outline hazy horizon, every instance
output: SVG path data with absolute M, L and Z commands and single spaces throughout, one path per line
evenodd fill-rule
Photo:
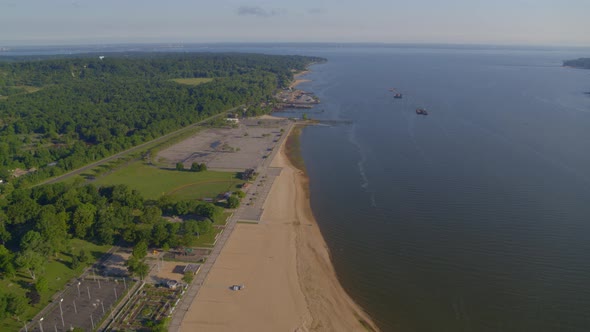
M 211 3 L 201 4 L 185 0 L 177 0 L 164 4 L 154 0 L 147 0 L 140 3 L 132 2 L 72 0 L 56 0 L 49 3 L 39 0 L 0 0 L 0 46 L 162 43 L 265 43 L 288 42 L 342 43 L 433 44 L 552 46 L 590 46 L 590 21 L 584 17 L 590 9 L 590 3 L 580 0 L 553 1 L 549 0 L 503 0 L 482 3 L 466 0 L 451 0 L 443 2 L 432 0 L 420 0 L 411 2 L 375 0 L 361 4 L 326 0 L 302 0 L 297 2 L 253 0 L 244 1 L 222 0 Z

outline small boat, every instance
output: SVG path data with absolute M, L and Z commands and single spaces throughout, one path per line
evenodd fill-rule
M 428 113 L 425 109 L 421 108 L 417 108 L 416 110 L 416 114 L 421 115 L 426 115 L 424 116 L 428 115 Z
M 401 93 L 397 93 L 395 94 L 394 94 L 393 98 L 398 99 L 402 99 L 403 95 Z

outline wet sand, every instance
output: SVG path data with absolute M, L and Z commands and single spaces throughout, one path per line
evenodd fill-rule
M 329 253 L 312 213 L 306 193 L 307 179 L 301 172 L 290 165 L 285 155 L 283 145 L 270 166 L 283 168 L 280 176 L 276 178 L 267 201 L 261 224 L 238 224 L 216 262 L 182 323 L 181 331 L 358 331 L 377 330 L 369 318 L 350 298 L 339 283 L 329 257 Z M 231 291 L 228 287 L 234 284 L 245 284 L 245 290 Z M 365 321 L 364 326 L 359 320 Z

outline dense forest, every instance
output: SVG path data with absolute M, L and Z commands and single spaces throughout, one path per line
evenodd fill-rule
M 101 58 L 98 54 L 79 56 L 73 58 L 9 59 L 0 62 L 0 180 L 8 180 L 17 186 L 31 183 L 72 170 L 236 106 L 256 103 L 268 99 L 277 88 L 285 87 L 292 79 L 294 71 L 304 70 L 310 63 L 324 61 L 320 58 L 297 56 L 280 56 L 249 54 L 214 54 L 204 53 L 138 54 L 108 54 Z M 185 85 L 174 82 L 174 78 L 213 78 L 211 82 L 199 85 Z M 10 179 L 16 169 L 36 171 L 16 179 Z
M 571 60 L 567 60 L 562 63 L 564 64 L 562 65 L 576 68 L 589 69 L 590 69 L 590 58 L 578 58 L 580 59 Z
M 40 296 L 46 289 L 45 269 L 51 261 L 68 262 L 68 269 L 79 270 L 96 259 L 84 250 L 72 251 L 72 241 L 78 240 L 99 245 L 117 244 L 134 247 L 134 256 L 144 257 L 148 247 L 170 248 L 192 246 L 198 235 L 208 234 L 213 231 L 213 221 L 223 216 L 224 208 L 208 203 L 194 201 L 173 200 L 165 195 L 157 201 L 144 200 L 140 193 L 123 185 L 100 187 L 89 185 L 81 186 L 77 183 L 67 184 L 60 183 L 51 185 L 39 186 L 29 189 L 16 189 L 0 202 L 0 280 L 19 280 L 25 275 L 30 284 L 21 287 L 29 289 L 26 300 L 16 295 L 17 286 L 11 291 L 0 291 L 0 320 L 9 316 L 20 316 L 29 305 L 36 305 L 47 301 L 51 293 Z M 147 265 L 138 259 L 127 262 L 129 270 L 140 277 L 147 272 Z M 181 223 L 168 222 L 162 215 L 192 216 Z

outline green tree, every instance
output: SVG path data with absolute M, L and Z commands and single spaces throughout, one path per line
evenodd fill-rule
M 151 242 L 157 247 L 161 247 L 164 243 L 166 243 L 170 235 L 166 226 L 166 222 L 162 222 L 155 224 L 152 230 Z
M 213 229 L 213 227 L 211 223 L 207 221 L 200 221 L 202 222 L 198 222 L 198 233 L 201 235 L 209 234 Z
M 47 243 L 44 242 L 40 233 L 36 231 L 31 230 L 26 233 L 21 239 L 20 244 L 20 248 L 21 252 L 29 250 L 33 251 L 40 254 L 46 254 L 48 250 L 47 247 Z
M 219 212 L 220 208 L 215 206 L 214 204 L 208 203 L 204 203 L 199 205 L 198 205 L 196 209 L 195 208 L 195 213 L 200 216 L 208 218 L 212 221 L 214 221 L 214 218 L 218 216 L 222 213 L 224 212 Z
M 82 249 L 81 248 L 77 257 L 79 261 L 80 262 L 84 264 L 84 263 L 88 263 L 90 259 L 90 257 L 86 251 L 87 250 Z
M 194 172 L 200 172 L 201 170 L 200 164 L 195 162 L 194 161 L 191 165 L 191 171 Z
M 146 277 L 149 271 L 149 266 L 142 260 L 134 256 L 131 256 L 127 262 L 126 262 L 129 272 L 133 275 L 137 276 L 142 280 Z
M 184 171 L 184 166 L 182 162 L 178 162 L 176 165 L 176 170 L 180 171 Z
M 15 275 L 16 271 L 14 265 L 14 254 L 7 249 L 4 245 L 0 245 L 0 272 L 6 277 L 11 277 Z
M 35 285 L 35 290 L 40 293 L 41 293 L 47 290 L 48 288 L 48 282 L 45 277 L 40 277 L 36 280 Z
M 161 220 L 162 216 L 162 211 L 159 207 L 155 206 L 148 206 L 144 208 L 144 210 L 142 215 L 139 220 L 143 223 L 148 224 L 155 224 Z
M 233 195 L 227 199 L 227 207 L 230 209 L 234 209 L 239 207 L 240 202 L 239 198 Z
M 17 295 L 13 293 L 9 293 L 6 297 L 6 311 L 16 317 L 20 316 L 25 312 L 27 308 L 27 304 L 25 298 L 21 296 Z
M 26 251 L 20 252 L 16 258 L 16 264 L 21 268 L 27 270 L 32 279 L 35 280 L 37 275 L 44 267 L 46 260 L 42 255 L 28 248 Z
M 161 320 L 154 326 L 151 329 L 152 332 L 166 332 L 168 331 L 169 319 L 170 318 L 166 317 Z
M 92 204 L 86 203 L 87 204 L 82 204 L 77 207 L 73 214 L 71 223 L 71 227 L 76 238 L 85 239 L 88 234 L 88 231 L 92 226 L 95 220 L 97 211 L 96 207 Z
M 132 253 L 133 257 L 134 257 L 140 260 L 146 257 L 148 248 L 147 242 L 143 241 L 138 242 L 133 249 Z
M 71 268 L 75 270 L 76 269 L 81 265 L 80 261 L 77 255 L 72 255 L 71 260 Z
M 1 295 L 0 296 L 0 319 L 4 319 L 5 317 L 9 316 L 9 314 L 7 310 L 7 297 L 3 294 Z
M 42 239 L 46 246 L 48 254 L 53 254 L 63 249 L 68 238 L 68 227 L 66 221 L 69 218 L 65 212 L 56 213 L 54 205 L 46 205 L 41 208 L 41 211 L 37 219 L 35 227 L 40 232 Z
M 188 271 L 189 272 L 185 272 L 183 277 L 182 280 L 183 281 L 187 284 L 191 284 L 194 279 L 194 274 L 192 272 Z

